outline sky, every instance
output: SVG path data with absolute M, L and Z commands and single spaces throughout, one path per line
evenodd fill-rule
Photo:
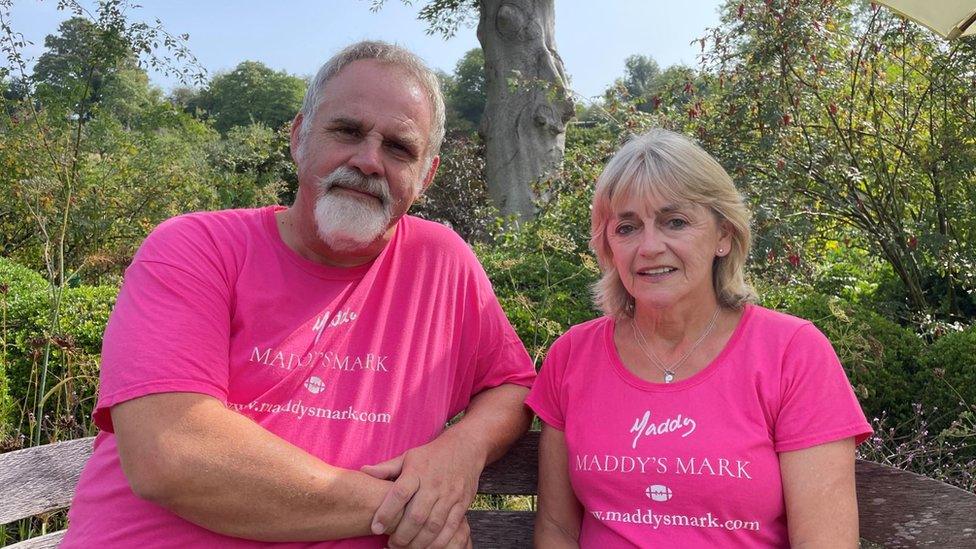
M 171 34 L 189 33 L 189 48 L 210 75 L 230 71 L 243 60 L 257 60 L 277 70 L 304 77 L 315 73 L 320 64 L 348 43 L 363 39 L 378 39 L 401 44 L 424 58 L 431 67 L 451 73 L 465 52 L 478 46 L 474 26 L 461 28 L 451 40 L 425 34 L 426 26 L 416 15 L 427 0 L 414 0 L 409 7 L 400 0 L 387 0 L 382 9 L 374 13 L 369 0 L 281 0 L 273 2 L 250 0 L 143 0 L 127 13 L 129 20 L 153 22 L 157 17 Z M 705 28 L 717 26 L 720 0 L 556 0 L 555 44 L 571 79 L 571 89 L 582 98 L 597 97 L 624 72 L 624 59 L 632 53 L 652 56 L 663 68 L 673 64 L 696 64 L 699 45 L 690 43 L 705 34 Z M 43 52 L 44 36 L 53 33 L 68 14 L 56 10 L 57 0 L 16 0 L 11 15 L 12 26 L 35 44 L 24 52 L 35 59 Z M 174 80 L 150 73 L 153 82 L 168 92 L 179 83 Z M 94 6 L 95 2 L 85 1 L 83 5 Z

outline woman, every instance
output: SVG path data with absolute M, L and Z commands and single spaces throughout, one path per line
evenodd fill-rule
M 595 299 L 606 316 L 575 326 L 553 344 L 527 402 L 544 422 L 541 443 L 536 547 L 690 547 L 767 546 L 856 547 L 858 526 L 854 479 L 854 446 L 871 432 L 829 341 L 809 322 L 753 305 L 754 293 L 744 280 L 743 266 L 750 248 L 749 215 L 729 176 L 713 158 L 685 137 L 665 130 L 654 130 L 627 143 L 608 164 L 597 183 L 593 201 L 591 242 L 604 274 L 595 287 Z

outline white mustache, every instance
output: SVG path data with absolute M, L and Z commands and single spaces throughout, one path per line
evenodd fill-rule
M 345 166 L 341 166 L 319 180 L 318 185 L 320 196 L 324 196 L 333 186 L 340 186 L 369 194 L 379 198 L 384 208 L 388 208 L 392 200 L 388 184 L 384 178 L 378 177 L 368 177 L 357 171 Z

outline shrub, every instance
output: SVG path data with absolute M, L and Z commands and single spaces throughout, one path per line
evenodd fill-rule
M 935 410 L 935 416 L 932 420 L 934 427 L 940 430 L 948 427 L 951 422 L 967 411 L 971 414 L 976 411 L 976 324 L 965 330 L 945 335 L 926 348 L 922 354 L 917 379 L 922 390 L 920 395 L 923 403 Z
M 912 405 L 918 398 L 918 388 L 915 373 L 918 369 L 918 358 L 924 346 L 922 340 L 912 332 L 868 309 L 850 303 L 840 298 L 797 289 L 782 289 L 770 293 L 766 300 L 767 305 L 811 321 L 826 335 L 833 345 L 858 397 L 863 410 L 869 418 L 888 417 L 888 424 L 900 429 L 906 429 L 915 415 Z
M 0 284 L 7 284 L 7 291 L 3 296 L 4 312 L 2 385 L 7 392 L 8 402 L 18 403 L 20 407 L 7 405 L 0 419 L 0 427 L 6 437 L 14 427 L 23 435 L 27 429 L 41 428 L 54 441 L 88 434 L 90 416 L 97 392 L 98 368 L 103 332 L 118 291 L 114 285 L 64 287 L 59 316 L 59 329 L 54 337 L 50 337 L 52 299 L 47 283 L 38 274 L 8 260 L 0 259 Z M 45 345 L 50 338 L 52 342 L 45 393 L 40 395 L 39 381 Z M 35 418 L 32 414 L 40 397 L 45 399 L 45 418 Z M 17 441 L 8 441 L 7 445 L 17 445 Z
M 597 263 L 587 249 L 589 210 L 588 192 L 564 193 L 534 220 L 499 236 L 495 243 L 476 246 L 476 251 L 492 282 L 500 303 L 537 365 L 553 341 L 573 325 L 596 317 L 599 313 L 593 307 L 588 286 L 598 277 Z
M 17 408 L 10 382 L 12 348 L 14 343 L 11 337 L 24 323 L 23 319 L 28 315 L 28 311 L 37 309 L 47 289 L 47 284 L 39 274 L 4 258 L 0 258 L 0 336 L 2 343 L 0 350 L 0 441 L 12 434 Z

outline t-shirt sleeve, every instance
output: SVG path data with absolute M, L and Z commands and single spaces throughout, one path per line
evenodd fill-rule
M 475 271 L 475 283 L 477 287 L 479 318 L 479 341 L 476 359 L 476 373 L 473 386 L 472 394 L 504 384 L 514 384 L 528 387 L 532 385 L 536 377 L 535 368 L 523 344 L 509 321 L 492 289 L 490 282 L 479 265 Z
M 863 413 L 842 367 L 828 339 L 813 324 L 805 324 L 796 331 L 785 352 L 782 368 L 780 408 L 775 422 L 774 449 L 778 452 L 793 451 L 851 437 L 859 444 L 869 436 L 872 430 Z
M 526 405 L 530 407 L 543 422 L 561 431 L 565 429 L 564 387 L 563 381 L 567 358 L 565 351 L 565 340 L 566 336 L 555 342 L 548 353 L 539 372 L 539 376 L 532 388 L 526 400 Z
M 205 234 L 194 234 L 201 230 L 198 224 L 177 219 L 166 222 L 150 235 L 127 270 L 117 302 L 108 322 L 103 343 L 99 395 L 93 418 L 100 429 L 114 433 L 110 412 L 111 407 L 128 400 L 152 394 L 170 392 L 189 392 L 207 394 L 226 403 L 228 380 L 228 358 L 230 323 L 230 293 L 226 278 L 215 257 L 217 253 Z

